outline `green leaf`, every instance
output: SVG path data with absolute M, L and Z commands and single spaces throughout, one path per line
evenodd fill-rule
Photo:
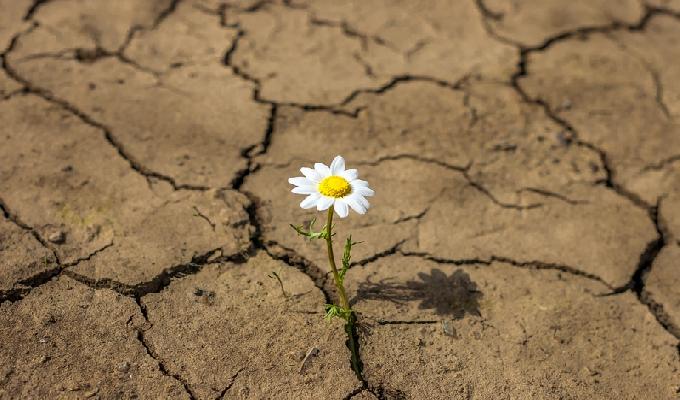
M 351 263 L 351 250 L 354 245 L 361 243 L 362 242 L 352 242 L 351 235 L 347 237 L 345 244 L 342 259 L 342 268 L 339 272 L 340 283 L 342 284 L 344 282 L 344 278 L 347 271 L 350 267 Z
M 334 317 L 339 317 L 348 322 L 351 315 L 351 310 L 347 310 L 339 306 L 332 304 L 326 304 L 325 307 L 326 314 L 323 318 L 330 322 Z
M 311 240 L 316 239 L 325 239 L 328 235 L 325 225 L 321 232 L 316 232 L 313 230 L 313 226 L 316 221 L 316 218 L 313 218 L 310 222 L 308 229 L 306 231 L 303 225 L 297 225 L 289 224 L 295 230 L 298 235 L 305 236 Z
M 272 271 L 271 274 L 268 274 L 267 277 L 277 280 L 280 287 L 282 293 L 285 298 L 288 298 L 288 295 L 284 288 L 282 280 L 280 276 L 276 271 Z

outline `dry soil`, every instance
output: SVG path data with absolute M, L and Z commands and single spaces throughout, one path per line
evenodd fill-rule
M 680 0 L 459 0 L 248 0 L 0 0 L 0 399 L 663 399 L 680 399 Z M 358 317 L 359 375 L 352 370 L 343 324 L 323 322 L 323 304 L 337 300 L 322 244 L 296 238 L 287 224 L 309 222 L 317 213 L 300 209 L 287 181 L 302 166 L 329 161 L 340 153 L 376 191 L 369 214 L 336 221 L 339 242 L 350 232 L 358 242 L 345 282 Z

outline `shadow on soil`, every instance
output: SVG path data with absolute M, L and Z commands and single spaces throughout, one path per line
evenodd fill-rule
M 478 290 L 476 283 L 471 280 L 469 274 L 461 269 L 457 269 L 448 276 L 439 269 L 432 269 L 430 273 L 418 273 L 418 279 L 396 284 L 390 279 L 386 279 L 375 282 L 367 281 L 359 284 L 357 295 L 350 303 L 354 303 L 359 300 L 385 300 L 399 304 L 403 304 L 413 301 L 420 301 L 418 309 L 431 309 L 438 315 L 445 316 L 455 319 L 462 319 L 466 313 L 476 316 L 480 316 L 479 303 L 484 294 Z

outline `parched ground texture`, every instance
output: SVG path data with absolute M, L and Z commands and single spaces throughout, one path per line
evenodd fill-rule
M 680 2 L 676 0 L 459 0 L 311 0 L 231 1 L 209 0 L 0 0 L 0 399 L 679 399 L 680 387 Z M 376 189 L 369 214 L 337 221 L 338 240 L 350 232 L 359 242 L 346 281 L 358 319 L 360 374 L 353 372 L 343 324 L 323 322 L 323 305 L 336 299 L 322 244 L 295 237 L 287 224 L 309 222 L 315 213 L 300 209 L 287 181 L 303 165 L 330 160 L 339 153 Z M 272 273 L 282 278 L 285 297 Z

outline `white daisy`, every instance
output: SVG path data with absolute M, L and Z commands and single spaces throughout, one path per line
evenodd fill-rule
M 317 210 L 321 211 L 333 206 L 336 213 L 342 218 L 348 215 L 350 207 L 359 214 L 365 214 L 370 205 L 365 197 L 374 196 L 374 191 L 368 187 L 368 182 L 358 179 L 358 173 L 356 169 L 345 169 L 345 161 L 343 157 L 336 156 L 329 167 L 322 163 L 315 163 L 314 169 L 305 167 L 300 169 L 304 177 L 289 178 L 289 183 L 296 186 L 292 189 L 292 193 L 309 195 L 300 203 L 301 208 L 308 209 L 316 206 Z

